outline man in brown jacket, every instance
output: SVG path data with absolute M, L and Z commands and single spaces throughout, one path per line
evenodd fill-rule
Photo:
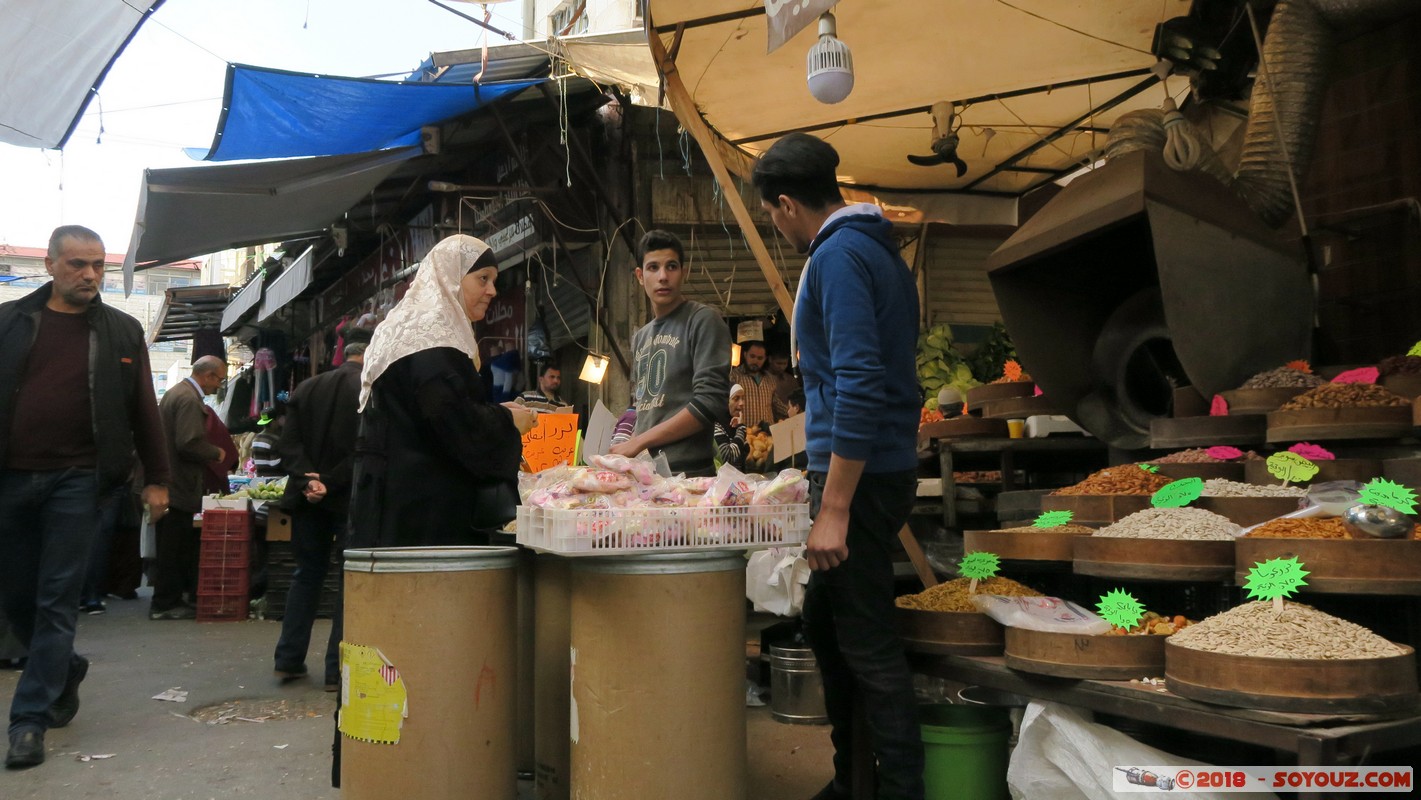
M 158 405 L 167 442 L 172 475 L 169 491 L 170 513 L 156 523 L 157 560 L 150 619 L 159 620 L 191 619 L 195 617 L 195 609 L 183 601 L 183 592 L 195 590 L 197 569 L 198 541 L 192 522 L 193 516 L 200 511 L 204 477 L 208 464 L 223 461 L 226 457 L 223 449 L 207 441 L 203 396 L 215 393 L 226 379 L 226 363 L 214 356 L 204 356 L 194 363 L 191 376 L 167 391 Z

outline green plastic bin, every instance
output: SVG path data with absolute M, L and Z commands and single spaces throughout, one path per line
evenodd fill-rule
M 1008 745 L 1013 728 L 1006 708 L 969 705 L 928 705 L 920 707 L 920 720 L 925 752 L 924 780 L 927 800 L 1009 800 L 1006 776 L 1009 756 Z

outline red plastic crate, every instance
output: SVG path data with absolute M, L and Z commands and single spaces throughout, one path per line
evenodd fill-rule
M 250 544 L 249 540 L 231 539 L 204 539 L 199 542 L 199 565 L 245 565 L 249 564 Z
M 249 605 L 247 592 L 245 589 L 239 593 L 225 594 L 203 594 L 200 590 L 197 597 L 197 622 L 238 621 L 247 620 Z
M 246 511 L 210 509 L 203 512 L 201 536 L 202 540 L 221 539 L 239 539 L 250 540 L 252 531 L 252 514 Z
M 234 594 L 240 592 L 246 592 L 249 588 L 249 570 L 244 566 L 199 566 L 197 591 L 199 595 L 207 595 Z

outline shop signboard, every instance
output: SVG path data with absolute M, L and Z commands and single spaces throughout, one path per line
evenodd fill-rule
M 525 293 L 523 282 L 511 279 L 511 273 L 504 273 L 510 277 L 499 281 L 497 287 L 498 293 L 487 309 L 484 319 L 477 324 L 476 331 L 482 358 L 485 363 L 490 363 L 495 356 L 509 350 L 523 352 L 526 328 Z

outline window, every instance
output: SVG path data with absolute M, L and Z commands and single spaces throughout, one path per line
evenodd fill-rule
M 567 0 L 555 9 L 549 17 L 549 36 L 586 33 L 590 27 L 589 15 L 586 9 L 586 0 Z

